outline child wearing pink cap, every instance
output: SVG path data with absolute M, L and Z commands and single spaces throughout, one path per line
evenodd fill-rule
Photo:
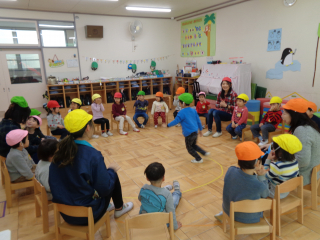
M 207 100 L 206 102 L 206 96 L 205 92 L 200 92 L 199 95 L 199 101 L 198 101 L 196 106 L 196 110 L 199 116 L 204 116 L 206 119 L 206 125 L 208 121 L 208 109 L 210 104 Z M 205 128 L 205 126 L 202 127 Z
M 29 146 L 28 131 L 19 129 L 17 129 L 9 132 L 6 136 L 6 142 L 11 148 L 7 156 L 6 161 L 6 165 L 10 176 L 11 182 L 15 183 L 20 182 L 27 181 L 33 179 L 36 166 L 34 162 L 30 156 L 25 148 Z

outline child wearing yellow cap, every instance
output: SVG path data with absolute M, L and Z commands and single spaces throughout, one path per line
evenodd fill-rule
M 246 106 L 245 105 L 249 99 L 249 97 L 245 94 L 241 94 L 237 96 L 237 100 L 236 102 L 237 106 L 234 109 L 232 116 L 232 123 L 227 126 L 226 130 L 231 134 L 232 138 L 232 139 L 236 140 L 239 135 L 240 142 L 241 140 L 242 142 L 242 131 L 245 127 L 246 129 L 248 114 L 248 110 Z
M 72 111 L 73 110 L 82 108 L 81 107 L 82 103 L 80 99 L 78 98 L 74 98 L 71 100 L 70 109 L 69 108 L 68 113 Z
M 101 136 L 104 137 L 113 136 L 113 135 L 109 130 L 110 128 L 108 119 L 104 118 L 103 113 L 105 110 L 104 105 L 103 107 L 101 95 L 97 94 L 94 94 L 92 97 L 93 102 L 91 105 L 91 107 L 93 115 L 93 119 L 94 123 L 99 124 L 101 124 Z M 98 138 L 100 136 L 96 135 L 91 136 L 94 138 Z M 105 129 L 106 127 L 106 131 Z

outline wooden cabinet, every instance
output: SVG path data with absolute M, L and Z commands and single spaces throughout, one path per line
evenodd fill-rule
M 194 77 L 176 77 L 175 86 L 175 91 L 176 91 L 178 87 L 182 87 L 186 89 L 186 93 L 187 92 L 192 94 L 193 90 L 193 83 L 198 79 Z

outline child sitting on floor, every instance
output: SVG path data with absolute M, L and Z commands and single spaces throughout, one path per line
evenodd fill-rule
M 73 110 L 82 108 L 81 107 L 82 103 L 80 99 L 78 98 L 73 98 L 71 101 L 70 108 L 72 108 L 68 110 L 68 113 L 72 111 Z
M 264 176 L 257 176 L 254 174 L 256 165 L 258 166 L 257 162 L 260 161 L 260 157 L 264 154 L 254 142 L 249 141 L 238 144 L 235 149 L 238 160 L 238 164 L 240 168 L 234 166 L 230 166 L 226 174 L 224 179 L 223 196 L 223 203 L 222 207 L 224 212 L 230 217 L 230 202 L 233 201 L 235 202 L 243 200 L 257 200 L 261 198 L 265 198 L 269 196 L 268 184 Z M 255 223 L 260 222 L 260 218 L 263 216 L 263 212 L 257 213 L 245 213 L 235 212 L 235 221 L 246 223 Z
M 6 136 L 6 141 L 9 146 L 11 146 L 10 152 L 8 154 L 6 160 L 6 164 L 10 177 L 11 183 L 15 183 L 27 181 L 33 179 L 36 166 L 34 162 L 30 156 L 25 148 L 29 145 L 28 135 L 28 131 L 19 129 L 17 129 L 9 132 Z
M 308 108 L 307 112 L 306 112 L 310 119 L 311 118 L 315 123 L 316 121 L 316 123 L 320 129 L 320 118 L 313 114 L 316 112 L 317 112 L 317 106 L 316 104 L 312 102 L 308 102 Z
M 260 141 L 259 146 L 262 146 L 268 143 L 268 140 L 269 132 L 274 132 L 279 124 L 282 120 L 281 116 L 282 114 L 280 108 L 282 101 L 283 100 L 279 97 L 275 97 L 277 96 L 271 98 L 270 103 L 270 110 L 266 113 L 264 117 L 259 124 L 252 125 L 250 129 L 251 129 L 252 133 L 255 138 L 258 137 Z M 260 133 L 260 129 L 262 133 L 262 137 L 261 137 Z
M 54 154 L 55 153 L 57 149 L 58 142 L 57 140 L 49 139 L 44 139 L 40 144 L 38 150 L 38 158 L 41 159 L 37 165 L 35 172 L 35 176 L 38 181 L 45 187 L 47 193 L 48 199 L 48 200 L 52 200 L 52 196 L 49 184 L 49 168 L 53 158 Z
M 103 113 L 105 110 L 104 105 L 103 107 L 101 95 L 97 94 L 94 94 L 92 97 L 93 104 L 92 102 L 91 107 L 93 115 L 93 119 L 94 123 L 99 124 L 101 124 L 101 136 L 104 137 L 113 136 L 113 135 L 109 130 L 110 128 L 108 119 L 104 118 Z M 100 136 L 96 135 L 93 135 L 92 138 L 97 138 Z M 105 129 L 106 127 L 106 131 Z
M 163 93 L 161 92 L 157 92 L 156 95 L 156 101 L 154 101 L 152 106 L 151 115 L 154 115 L 154 127 L 157 128 L 158 124 L 158 117 L 161 116 L 162 120 L 162 127 L 166 127 L 166 114 L 168 114 L 169 110 L 167 105 L 165 101 L 163 99 Z
M 173 115 L 175 119 L 177 115 L 180 110 L 182 109 L 179 104 L 179 100 L 178 98 L 181 94 L 185 93 L 185 89 L 183 87 L 179 87 L 176 92 L 176 96 L 174 96 L 173 105 L 174 106 L 176 107 L 174 112 Z M 182 125 L 178 124 L 176 126 L 178 127 Z
M 126 115 L 126 110 L 125 106 L 122 101 L 122 94 L 118 92 L 117 91 L 114 95 L 114 103 L 112 106 L 112 113 L 115 120 L 120 122 L 119 125 L 120 134 L 123 135 L 127 135 L 128 133 L 123 131 L 124 123 L 125 120 L 129 121 L 128 122 L 132 127 L 134 132 L 140 132 L 140 130 L 135 127 L 135 125 L 130 117 Z
M 61 116 L 59 110 L 60 106 L 57 101 L 53 100 L 50 100 L 47 104 L 47 112 L 48 110 L 47 119 L 47 123 L 53 135 L 61 135 L 60 141 L 61 140 L 65 138 L 65 137 L 69 135 L 69 132 L 65 129 L 64 124 L 63 118 Z
M 240 141 L 242 141 L 242 131 L 245 127 L 246 129 L 248 114 L 248 110 L 245 106 L 245 105 L 249 99 L 249 97 L 245 94 L 241 94 L 237 96 L 237 103 L 236 101 L 237 106 L 234 109 L 232 117 L 232 123 L 228 125 L 226 129 L 231 135 L 234 140 L 239 136 Z
M 158 212 L 173 212 L 173 221 L 175 230 L 179 229 L 183 225 L 179 222 L 177 222 L 176 217 L 175 210 L 180 201 L 181 195 L 180 186 L 178 181 L 173 181 L 174 192 L 171 194 L 172 186 L 168 184 L 165 188 L 161 188 L 162 183 L 165 181 L 165 169 L 161 163 L 155 162 L 147 166 L 144 172 L 148 181 L 150 181 L 151 185 L 145 184 L 141 189 L 138 198 L 141 203 L 140 214 Z
M 146 113 L 148 109 L 148 101 L 146 100 L 144 100 L 145 92 L 143 91 L 139 91 L 137 95 L 138 96 L 138 100 L 134 103 L 135 110 L 135 114 L 133 118 L 133 119 L 137 125 L 137 126 L 141 128 L 145 128 L 146 125 L 148 121 L 148 114 Z M 140 124 L 138 120 L 139 116 L 140 117 L 144 118 L 144 120 L 143 124 Z
M 196 107 L 196 110 L 199 116 L 203 116 L 207 119 L 205 121 L 207 125 L 208 121 L 208 109 L 210 104 L 207 100 L 206 102 L 206 96 L 205 92 L 200 92 L 199 95 L 199 100 Z M 205 126 L 202 127 L 205 128 Z
M 171 127 L 181 122 L 182 127 L 182 131 L 185 138 L 186 147 L 190 155 L 196 158 L 191 161 L 193 163 L 203 163 L 203 159 L 199 155 L 197 152 L 200 152 L 202 155 L 207 156 L 211 153 L 205 151 L 197 145 L 197 141 L 198 131 L 200 136 L 202 136 L 202 129 L 201 122 L 197 113 L 194 109 L 190 108 L 189 106 L 193 101 L 193 96 L 189 93 L 185 93 L 179 96 L 179 103 L 182 108 L 184 103 L 187 107 L 182 109 L 178 114 L 174 121 L 170 122 L 167 127 Z

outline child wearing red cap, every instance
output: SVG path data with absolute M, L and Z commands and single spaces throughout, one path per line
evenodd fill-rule
M 164 100 L 163 99 L 163 93 L 161 92 L 157 92 L 156 95 L 156 101 L 154 101 L 152 107 L 151 111 L 151 115 L 154 115 L 154 127 L 157 128 L 158 124 L 158 117 L 160 117 L 161 115 L 162 121 L 162 127 L 166 127 L 166 115 L 169 111 L 168 107 Z
M 120 134 L 123 135 L 127 135 L 128 133 L 123 131 L 124 123 L 125 119 L 133 128 L 133 131 L 136 132 L 140 132 L 140 130 L 136 128 L 135 124 L 134 123 L 130 117 L 126 115 L 126 108 L 122 100 L 122 94 L 118 92 L 116 92 L 114 96 L 114 103 L 112 106 L 112 113 L 115 120 L 120 122 L 119 126 Z
M 47 118 L 47 123 L 53 135 L 61 135 L 61 140 L 65 138 L 65 137 L 69 135 L 69 132 L 65 129 L 64 124 L 63 118 L 61 116 L 59 110 L 60 106 L 57 101 L 53 100 L 50 100 L 47 104 L 47 113 L 48 111 Z
M 9 146 L 11 146 L 10 152 L 8 154 L 6 160 L 6 164 L 10 177 L 11 182 L 16 183 L 25 181 L 30 180 L 34 177 L 34 173 L 36 165 L 30 156 L 25 148 L 29 146 L 28 131 L 19 129 L 17 129 L 9 132 L 6 136 L 6 141 Z
M 311 118 L 311 120 L 313 120 L 318 126 L 320 130 L 320 118 L 313 114 L 316 112 L 317 112 L 317 105 L 315 103 L 311 102 L 307 102 L 308 104 L 308 108 L 307 112 L 306 112 L 309 118 Z

